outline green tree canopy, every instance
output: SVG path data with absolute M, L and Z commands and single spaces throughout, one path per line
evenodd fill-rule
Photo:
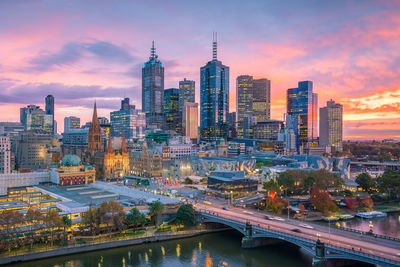
M 164 208 L 163 204 L 159 201 L 154 201 L 156 202 L 152 202 L 149 206 L 150 213 L 152 217 L 153 223 L 158 224 L 159 215 L 163 212 Z
M 181 206 L 180 206 L 177 212 L 176 217 L 176 223 L 180 224 L 184 224 L 186 226 L 192 226 L 196 224 L 196 221 L 195 212 L 192 205 L 190 204 L 185 204 Z
M 146 219 L 145 215 L 140 212 L 137 208 L 133 208 L 130 212 L 126 217 L 125 223 L 129 226 L 138 227 L 139 225 L 143 225 L 146 223 Z
M 370 191 L 375 185 L 375 180 L 367 173 L 361 173 L 356 177 L 355 182 L 365 191 Z
M 383 173 L 383 175 L 377 178 L 377 186 L 381 192 L 383 192 L 388 193 L 390 198 L 397 198 L 400 193 L 400 171 L 396 170 L 388 170 Z

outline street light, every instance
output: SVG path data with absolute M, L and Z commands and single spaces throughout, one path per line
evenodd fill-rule
M 369 229 L 370 227 L 369 234 L 371 234 L 372 236 L 373 232 L 373 225 L 372 221 L 369 221 Z

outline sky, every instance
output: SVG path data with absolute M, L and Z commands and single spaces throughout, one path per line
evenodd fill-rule
M 400 137 L 400 15 L 400 1 L 354 1 L 350 0 L 338 1 L 307 0 L 303 1 L 265 1 L 207 0 L 197 1 L 71 0 L 67 1 L 41 0 L 0 0 L 0 121 L 19 121 L 19 108 L 31 104 L 37 104 L 44 108 L 44 99 L 49 93 L 55 96 L 56 118 L 59 132 L 63 132 L 63 117 L 68 116 L 79 116 L 82 124 L 91 119 L 93 104 L 96 99 L 99 116 L 109 117 L 109 112 L 119 109 L 121 99 L 126 95 L 137 108 L 141 108 L 141 70 L 150 53 L 151 43 L 154 39 L 159 58 L 165 67 L 165 88 L 178 87 L 179 80 L 186 78 L 196 80 L 196 97 L 199 101 L 199 84 L 200 68 L 212 58 L 212 41 L 213 31 L 218 32 L 218 59 L 230 68 L 230 110 L 234 111 L 236 106 L 236 76 L 247 74 L 259 78 L 265 77 L 271 80 L 272 119 L 282 119 L 286 108 L 286 90 L 297 86 L 298 81 L 311 80 L 314 85 L 314 92 L 318 93 L 320 107 L 325 106 L 327 100 L 332 99 L 344 105 L 344 139 L 375 139 Z

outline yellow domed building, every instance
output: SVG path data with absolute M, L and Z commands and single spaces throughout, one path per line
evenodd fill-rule
M 61 185 L 73 185 L 84 184 L 95 183 L 95 175 L 96 173 L 94 168 L 88 163 L 84 165 L 81 162 L 80 158 L 76 155 L 69 154 L 65 155 L 61 161 L 60 168 L 53 168 L 56 166 L 49 166 L 52 170 L 50 174 L 50 178 L 53 183 Z

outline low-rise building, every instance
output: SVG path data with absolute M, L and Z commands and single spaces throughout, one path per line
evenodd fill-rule
M 241 192 L 248 193 L 257 191 L 258 185 L 258 181 L 250 179 L 245 177 L 244 171 L 213 171 L 208 177 L 207 187 L 210 189 L 227 193 L 236 193 Z

